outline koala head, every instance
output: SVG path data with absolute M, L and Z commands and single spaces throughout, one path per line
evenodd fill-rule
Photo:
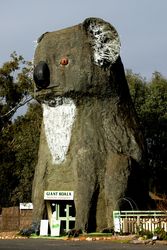
M 58 31 L 44 33 L 38 40 L 38 45 L 36 49 L 34 60 L 34 79 L 36 86 L 35 92 L 38 100 L 45 100 L 63 96 L 70 97 L 82 96 L 88 94 L 97 95 L 105 91 L 109 83 L 111 66 L 116 62 L 119 57 L 120 51 L 120 42 L 118 34 L 114 27 L 110 24 L 101 19 L 95 18 L 87 18 L 83 23 L 69 28 Z

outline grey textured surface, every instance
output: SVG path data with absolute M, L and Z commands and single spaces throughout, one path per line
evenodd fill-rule
M 145 208 L 147 193 L 143 181 L 143 172 L 142 164 L 144 152 L 144 147 L 143 138 L 139 128 L 134 108 L 131 100 L 127 83 L 125 78 L 124 69 L 119 55 L 120 43 L 118 35 L 113 26 L 100 19 L 86 19 L 82 24 L 62 30 L 45 34 L 39 43 L 35 53 L 34 62 L 36 66 L 40 61 L 45 61 L 49 67 L 50 73 L 50 85 L 44 89 L 36 89 L 36 98 L 47 105 L 54 106 L 56 98 L 69 98 L 75 103 L 76 109 L 76 115 L 72 127 L 70 141 L 64 161 L 59 164 L 53 163 L 51 151 L 49 149 L 46 137 L 45 126 L 42 126 L 38 160 L 36 168 L 33 186 L 34 221 L 39 221 L 42 217 L 44 210 L 44 205 L 43 194 L 44 190 L 74 190 L 75 194 L 74 200 L 76 211 L 76 222 L 75 227 L 90 231 L 99 231 L 104 228 L 112 226 L 112 212 L 125 204 L 120 203 L 122 197 L 129 197 L 135 201 L 139 208 Z M 114 53 L 114 55 L 107 56 L 98 62 L 94 57 L 95 53 L 94 46 L 92 42 L 95 32 L 90 33 L 93 24 L 107 31 L 107 40 L 100 39 L 101 43 L 101 47 L 106 49 L 106 44 L 112 44 L 114 39 L 116 45 L 114 49 L 103 53 Z M 60 61 L 63 56 L 68 57 L 68 65 L 60 65 Z M 98 31 L 95 38 L 98 39 Z M 100 50 L 100 44 L 98 44 L 98 50 Z

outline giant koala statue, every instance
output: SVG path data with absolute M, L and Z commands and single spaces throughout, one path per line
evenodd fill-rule
M 73 190 L 76 213 L 75 228 L 90 231 L 98 231 L 104 228 L 113 226 L 112 216 L 113 210 L 125 208 L 125 200 L 132 201 L 140 208 L 144 208 L 146 204 L 147 190 L 144 183 L 145 177 L 142 164 L 145 150 L 142 135 L 140 131 L 136 114 L 131 99 L 120 56 L 120 41 L 118 33 L 112 25 L 102 19 L 94 18 L 87 18 L 84 22 L 78 25 L 58 31 L 48 32 L 40 37 L 34 59 L 34 80 L 36 85 L 35 92 L 36 98 L 43 106 L 43 120 L 37 165 L 35 171 L 33 186 L 34 221 L 38 221 L 42 218 L 44 211 L 44 200 L 43 196 L 44 190 Z

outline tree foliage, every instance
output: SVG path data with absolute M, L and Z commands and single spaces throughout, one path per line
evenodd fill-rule
M 25 102 L 30 95 L 30 93 L 33 87 L 32 82 L 31 71 L 32 73 L 32 66 L 31 62 L 26 62 L 23 58 L 22 56 L 18 56 L 15 51 L 11 56 L 9 61 L 3 64 L 3 65 L 0 69 L 0 115 L 1 119 L 0 122 L 0 129 L 7 123 L 9 122 L 16 111 L 18 106 L 22 104 L 21 103 Z
M 41 108 L 39 104 L 34 104 L 34 103 L 29 106 L 27 113 L 24 116 L 18 117 L 13 125 L 14 135 L 13 148 L 15 156 L 15 175 L 18 182 L 16 188 L 12 192 L 12 197 L 11 201 L 15 203 L 23 202 L 27 202 L 31 201 L 32 182 L 34 173 L 35 166 L 37 161 L 38 151 L 39 140 L 42 114 Z
M 162 76 L 159 72 L 153 72 L 152 79 L 148 82 L 139 75 L 133 74 L 132 71 L 127 71 L 127 78 L 131 92 L 131 96 L 133 101 L 140 120 L 142 126 L 145 139 L 146 139 L 148 155 L 148 165 L 150 173 L 150 189 L 155 192 L 160 193 L 167 193 L 166 179 L 167 173 L 167 117 L 167 79 Z
M 37 152 L 39 140 L 40 126 L 42 114 L 40 105 L 34 102 L 29 105 L 26 114 L 21 116 L 14 120 L 13 117 L 16 112 L 18 107 L 23 105 L 27 102 L 32 99 L 31 93 L 33 93 L 33 84 L 31 75 L 32 71 L 32 66 L 30 62 L 26 62 L 22 56 L 19 56 L 14 52 L 11 56 L 10 60 L 3 65 L 0 69 L 0 173 L 1 171 L 0 180 L 0 206 L 4 206 L 4 207 L 18 204 L 19 202 L 30 201 L 31 199 L 31 189 L 34 169 L 37 158 Z

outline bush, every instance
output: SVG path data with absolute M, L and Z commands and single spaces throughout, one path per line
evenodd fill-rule
M 141 230 L 138 230 L 138 235 L 141 237 L 145 237 L 147 239 L 151 239 L 153 237 L 153 233 L 151 231 L 143 229 L 139 229 Z
M 155 229 L 154 234 L 156 235 L 159 240 L 167 240 L 167 232 L 162 228 L 159 227 Z

